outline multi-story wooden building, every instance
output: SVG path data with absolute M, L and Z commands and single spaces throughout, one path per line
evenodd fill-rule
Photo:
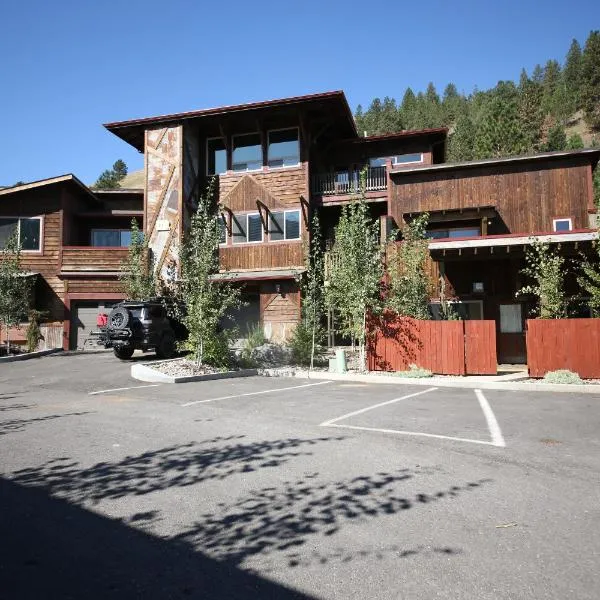
M 119 278 L 122 263 L 127 255 L 132 217 L 143 227 L 143 190 L 117 190 L 108 192 L 92 191 L 72 174 L 0 189 L 0 247 L 16 229 L 22 249 L 22 267 L 34 280 L 34 303 L 37 308 L 46 311 L 46 320 L 63 322 L 63 345 L 65 349 L 82 347 L 91 329 L 95 328 L 97 313 L 124 297 Z
M 381 221 L 382 240 L 393 229 L 425 212 L 429 213 L 432 290 L 432 314 L 436 315 L 442 277 L 446 294 L 456 299 L 456 308 L 463 318 L 496 320 L 499 362 L 525 360 L 524 323 L 530 306 L 515 295 L 520 287 L 524 253 L 533 236 L 555 242 L 565 254 L 585 251 L 597 235 L 591 176 L 600 156 L 600 150 L 592 149 L 453 164 L 445 163 L 446 128 L 361 137 L 343 92 L 318 94 L 106 124 L 106 128 L 145 154 L 144 189 L 94 193 L 71 175 L 0 191 L 0 243 L 3 225 L 22 228 L 25 267 L 40 274 L 37 286 L 39 303 L 50 308 L 52 317 L 65 321 L 65 346 L 75 346 L 85 330 L 83 321 L 94 319 L 100 305 L 122 298 L 117 272 L 126 252 L 128 223 L 133 216 L 143 225 L 159 273 L 168 278 L 177 270 L 179 245 L 201 190 L 216 176 L 216 195 L 222 209 L 222 238 L 219 250 L 223 278 L 243 283 L 247 304 L 236 316 L 240 330 L 259 323 L 270 340 L 286 339 L 299 319 L 301 302 L 297 278 L 303 271 L 311 211 L 318 206 L 328 248 L 343 204 L 352 201 L 361 169 L 367 167 L 366 194 L 373 218 Z
M 516 297 L 525 250 L 533 237 L 557 243 L 566 252 L 579 252 L 595 238 L 592 172 L 598 162 L 600 150 L 593 149 L 453 164 L 444 163 L 447 129 L 408 131 L 382 136 L 360 136 L 342 91 L 106 124 L 106 128 L 145 154 L 144 223 L 160 271 L 177 264 L 177 247 L 198 193 L 212 176 L 218 176 L 218 199 L 223 208 L 223 237 L 219 251 L 224 277 L 245 283 L 248 305 L 238 317 L 241 327 L 260 322 L 268 338 L 284 339 L 299 319 L 300 300 L 296 278 L 304 269 L 303 243 L 308 239 L 311 208 L 320 207 L 322 226 L 329 241 L 343 204 L 352 200 L 361 168 L 367 167 L 367 197 L 374 218 L 381 219 L 382 233 L 428 211 L 432 274 L 432 311 L 435 316 L 441 276 L 463 318 L 496 320 L 499 361 L 525 360 L 524 323 L 529 307 Z

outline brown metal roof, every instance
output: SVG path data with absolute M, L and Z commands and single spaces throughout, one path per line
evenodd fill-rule
M 341 113 L 348 121 L 351 131 L 357 135 L 356 129 L 352 113 L 343 91 L 332 91 L 326 92 L 257 102 L 211 108 L 185 112 L 108 123 L 104 124 L 107 129 L 131 144 L 139 150 L 143 151 L 140 132 L 149 126 L 180 122 L 187 120 L 200 118 L 284 107 L 302 104 L 321 102 L 337 103 Z
M 0 196 L 6 195 L 59 183 L 68 182 L 75 184 L 80 190 L 97 202 L 98 200 L 91 190 L 73 174 L 66 174 L 50 178 L 48 178 L 0 189 Z

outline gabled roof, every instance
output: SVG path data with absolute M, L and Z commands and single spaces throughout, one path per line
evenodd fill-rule
M 75 186 L 84 193 L 96 202 L 98 202 L 98 200 L 91 190 L 73 174 L 67 174 L 59 176 L 26 183 L 6 188 L 0 189 L 0 196 L 2 196 L 38 188 L 55 184 L 67 182 Z
M 106 123 L 104 127 L 139 150 L 143 152 L 143 133 L 145 129 L 162 125 L 175 124 L 191 120 L 228 115 L 247 112 L 247 113 L 313 104 L 320 104 L 329 105 L 347 121 L 348 135 L 358 136 L 356 129 L 353 116 L 343 91 L 326 92 L 251 103 L 218 107 L 130 120 Z

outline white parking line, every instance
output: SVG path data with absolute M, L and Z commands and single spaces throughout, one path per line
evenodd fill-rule
M 490 405 L 480 389 L 476 389 L 475 392 L 480 405 L 485 416 L 492 439 L 493 445 L 500 447 L 505 447 L 506 445 L 501 430 Z
M 402 400 L 406 399 L 437 390 L 439 388 L 433 387 L 421 391 L 410 394 L 394 399 L 384 402 L 346 414 L 340 417 L 324 422 L 319 426 L 329 426 L 337 422 L 356 415 L 384 406 L 398 402 Z
M 119 391 L 123 391 L 135 389 L 154 387 L 161 385 L 162 384 L 149 384 L 145 385 L 126 387 L 103 390 L 91 392 L 87 395 L 96 395 L 113 392 Z
M 498 423 L 492 410 L 487 400 L 480 389 L 476 389 L 475 393 L 486 420 L 492 441 L 478 440 L 453 436 L 411 431 L 338 424 L 339 421 L 388 405 L 413 397 L 433 391 L 439 388 L 433 387 L 422 391 L 407 395 L 358 410 L 322 423 L 320 426 L 341 428 L 364 431 L 372 431 L 381 433 L 385 433 L 450 440 L 505 448 L 506 444 Z
M 332 383 L 332 381 L 321 381 L 320 382 L 287 387 L 260 391 L 213 398 L 210 399 L 194 401 L 182 404 L 179 406 L 186 407 L 198 404 L 212 402 L 216 401 L 256 395 L 272 393 L 281 391 L 285 391 L 298 389 L 321 385 Z

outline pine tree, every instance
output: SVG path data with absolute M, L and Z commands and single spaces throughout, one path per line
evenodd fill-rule
M 545 66 L 542 87 L 543 92 L 542 99 L 542 108 L 545 114 L 554 114 L 555 105 L 554 102 L 554 96 L 560 81 L 561 73 L 559 63 L 555 60 L 548 60 Z
M 458 92 L 455 84 L 449 82 L 444 91 L 442 103 L 442 124 L 448 126 L 453 125 L 464 111 L 464 99 Z
M 543 113 L 541 107 L 542 92 L 541 85 L 526 77 L 526 73 L 523 69 L 519 87 L 518 110 L 519 119 L 523 134 L 526 151 L 531 152 L 539 150 L 540 146 L 541 129 L 543 121 Z
M 400 108 L 401 117 L 404 124 L 407 129 L 416 129 L 417 111 L 417 100 L 415 94 L 409 86 L 404 94 Z
M 531 76 L 532 81 L 541 85 L 543 81 L 544 77 L 544 71 L 540 64 L 536 64 L 532 73 L 532 78 Z
M 563 70 L 563 80 L 569 96 L 569 109 L 573 112 L 579 108 L 581 100 L 580 92 L 580 88 L 582 80 L 582 51 L 579 42 L 575 39 L 573 39 L 565 60 L 565 64 Z
M 516 100 L 511 99 L 507 95 L 497 94 L 484 105 L 477 129 L 475 144 L 475 158 L 495 158 L 520 154 L 526 151 L 526 142 L 521 128 Z
M 566 149 L 570 150 L 583 149 L 584 147 L 584 143 L 582 137 L 577 133 L 570 135 L 567 141 Z
M 356 125 L 357 130 L 360 136 L 364 136 L 365 130 L 364 116 L 362 106 L 363 105 L 359 104 L 356 109 L 354 117 Z
M 127 165 L 119 158 L 113 165 L 111 169 L 103 171 L 102 173 L 92 187 L 94 189 L 118 189 L 120 186 L 120 182 L 124 179 L 127 174 Z
M 600 31 L 596 30 L 591 32 L 586 42 L 583 53 L 582 64 L 581 103 L 586 121 L 593 129 L 600 129 Z
M 458 118 L 453 134 L 449 137 L 448 148 L 448 160 L 453 162 L 468 161 L 474 159 L 474 150 L 476 135 L 476 129 L 474 124 L 468 115 L 462 115 Z
M 567 140 L 565 132 L 563 127 L 560 123 L 556 123 L 550 130 L 548 134 L 548 138 L 545 149 L 547 151 L 552 151 L 565 150 L 567 146 Z

